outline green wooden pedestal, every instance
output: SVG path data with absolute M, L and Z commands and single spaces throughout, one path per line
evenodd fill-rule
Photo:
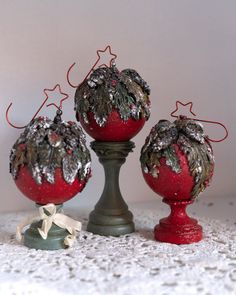
M 30 248 L 45 250 L 52 250 L 65 249 L 66 247 L 64 243 L 64 242 L 65 237 L 70 233 L 65 229 L 63 229 L 54 224 L 52 226 L 48 233 L 48 237 L 44 240 L 39 233 L 38 228 L 41 228 L 42 224 L 42 221 L 38 221 L 40 222 L 35 222 L 31 224 L 29 228 L 25 231 L 24 236 L 24 245 Z M 58 205 L 57 208 L 57 212 L 61 212 L 62 208 L 62 205 Z
M 103 165 L 105 173 L 105 184 L 103 192 L 95 208 L 90 214 L 87 229 L 89 231 L 96 234 L 108 236 L 118 236 L 134 232 L 133 216 L 123 198 L 120 191 L 119 182 L 119 174 L 121 165 L 125 162 L 126 158 L 135 146 L 133 142 L 130 141 L 126 142 L 103 142 L 93 141 L 91 143 L 91 147 L 96 153 L 99 158 L 100 163 Z

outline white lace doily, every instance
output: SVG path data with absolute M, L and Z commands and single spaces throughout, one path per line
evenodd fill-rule
M 176 245 L 156 242 L 153 238 L 153 228 L 159 218 L 157 213 L 152 210 L 134 210 L 137 232 L 121 237 L 103 237 L 82 231 L 78 237 L 77 243 L 71 250 L 45 251 L 30 249 L 18 244 L 15 238 L 15 230 L 16 224 L 30 214 L 30 212 L 10 214 L 1 214 L 0 219 L 0 294 L 4 295 L 13 294 L 21 295 L 74 294 L 78 295 L 115 294 L 129 295 L 134 294 L 182 295 L 199 294 L 211 295 L 216 294 L 236 294 L 236 233 L 233 228 L 214 220 L 199 219 L 204 229 L 204 240 L 196 244 L 180 246 Z M 83 219 L 83 223 L 85 228 L 87 219 Z M 69 210 L 65 210 L 67 215 Z

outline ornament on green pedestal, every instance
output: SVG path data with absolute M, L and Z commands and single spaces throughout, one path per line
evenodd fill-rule
M 98 58 L 94 65 L 85 78 L 76 88 L 75 99 L 75 105 L 76 117 L 84 129 L 91 137 L 95 139 L 91 144 L 92 149 L 94 150 L 104 168 L 105 174 L 105 184 L 103 192 L 98 202 L 89 217 L 88 230 L 96 234 L 118 236 L 122 234 L 126 234 L 134 231 L 133 217 L 121 194 L 119 184 L 119 171 L 128 154 L 134 147 L 134 143 L 130 141 L 142 128 L 150 115 L 150 103 L 149 99 L 150 89 L 147 84 L 136 71 L 132 69 L 118 70 L 114 62 L 116 55 L 111 52 L 110 45 L 103 50 L 97 50 Z M 112 57 L 110 61 L 109 65 L 101 65 L 95 69 L 100 59 L 100 53 L 108 51 Z M 74 64 L 70 68 L 67 76 L 69 84 L 74 87 L 69 80 L 69 73 Z
M 86 146 L 85 135 L 79 126 L 74 122 L 66 122 L 61 119 L 62 112 L 60 106 L 53 121 L 46 117 L 36 117 L 27 125 L 24 131 L 13 146 L 10 157 L 10 171 L 19 190 L 27 197 L 35 202 L 39 206 L 40 214 L 32 219 L 33 223 L 25 233 L 24 243 L 29 247 L 40 249 L 52 250 L 66 247 L 72 245 L 68 241 L 67 235 L 71 235 L 73 241 L 75 237 L 75 231 L 80 229 L 80 224 L 63 215 L 61 211 L 62 203 L 70 199 L 83 190 L 91 173 L 90 162 L 91 164 L 90 153 Z M 23 225 L 28 223 L 26 220 Z M 24 225 L 19 227 L 23 229 Z M 20 234 L 18 229 L 18 238 Z
M 119 72 L 114 63 L 109 67 L 101 67 L 93 71 L 89 77 L 77 88 L 75 95 L 75 108 L 77 118 L 86 132 L 97 141 L 128 141 L 138 133 L 142 128 L 145 122 L 150 117 L 150 105 L 149 98 L 150 90 L 147 84 L 135 70 L 127 69 Z

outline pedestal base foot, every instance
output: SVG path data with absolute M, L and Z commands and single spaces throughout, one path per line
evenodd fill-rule
M 45 250 L 52 250 L 65 249 L 66 245 L 64 244 L 64 240 L 67 235 L 69 234 L 67 230 L 59 227 L 54 224 L 52 226 L 48 233 L 48 237 L 44 240 L 41 236 L 38 231 L 38 228 L 41 228 L 42 224 L 42 220 L 31 224 L 30 228 L 25 231 L 24 236 L 24 245 L 30 248 Z
M 44 240 L 37 229 L 42 228 L 43 220 L 31 223 L 29 228 L 25 231 L 24 236 L 24 245 L 30 248 L 45 250 L 53 250 L 64 249 L 68 247 L 64 244 L 64 239 L 68 236 L 69 232 L 67 230 L 57 226 L 54 222 L 48 232 L 46 240 L 45 238 Z M 61 213 L 63 205 L 59 204 L 60 205 L 56 205 L 56 212 Z M 50 216 L 51 212 L 44 208 L 44 214 Z M 41 204 L 36 204 L 37 209 L 38 208 L 42 206 Z
M 186 212 L 186 206 L 193 203 L 193 200 L 180 200 L 178 201 L 165 199 L 162 201 L 166 203 L 170 206 L 171 210 L 170 215 L 166 218 L 161 219 L 159 224 L 155 227 L 154 231 L 155 239 L 158 241 L 177 244 L 189 244 L 201 241 L 203 236 L 202 227 L 198 223 L 196 219 L 190 218 Z
M 154 231 L 155 239 L 158 241 L 169 243 L 180 244 L 189 244 L 193 243 L 198 242 L 201 240 L 203 235 L 202 228 L 197 222 L 197 220 L 191 218 L 189 219 L 189 223 L 185 224 L 174 224 L 169 222 L 167 217 L 163 219 L 161 219 L 159 224 L 155 227 Z
M 94 210 L 90 214 L 89 218 L 89 222 L 87 226 L 87 230 L 92 233 L 107 236 L 118 236 L 128 234 L 134 232 L 135 229 L 133 221 L 133 214 L 129 211 L 128 210 L 125 214 L 117 215 L 105 215 Z

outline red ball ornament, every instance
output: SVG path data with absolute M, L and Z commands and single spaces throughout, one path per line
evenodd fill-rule
M 160 165 L 158 169 L 159 170 L 157 178 L 153 177 L 152 174 L 143 172 L 143 175 L 146 181 L 150 188 L 159 195 L 169 200 L 179 200 L 180 197 L 182 201 L 183 200 L 188 200 L 192 198 L 191 192 L 194 185 L 194 181 L 193 177 L 190 173 L 189 168 L 188 161 L 185 154 L 181 150 L 178 144 L 173 144 L 172 148 L 173 148 L 175 152 L 178 159 L 181 171 L 180 173 L 177 173 L 171 169 L 172 168 L 166 164 L 166 158 L 162 157 L 160 160 Z
M 90 154 L 86 146 L 85 137 L 80 127 L 75 124 L 77 123 L 61 121 L 60 111 L 52 122 L 49 118 L 40 117 L 31 121 L 14 145 L 10 157 L 10 170 L 17 186 L 24 195 L 35 202 L 41 205 L 45 205 L 49 203 L 60 204 L 70 199 L 83 190 L 90 175 Z
M 132 117 L 125 121 L 120 118 L 118 111 L 114 110 L 109 114 L 105 125 L 101 128 L 97 123 L 92 112 L 88 113 L 89 124 L 86 124 L 81 115 L 79 115 L 79 120 L 84 130 L 88 134 L 93 138 L 98 141 L 105 141 L 109 142 L 109 141 L 113 142 L 118 141 L 127 141 L 134 137 L 142 128 L 144 126 L 146 119 L 141 117 L 139 120 L 134 120 Z
M 203 132 L 202 126 L 194 121 L 182 118 L 172 123 L 168 121 L 162 120 L 152 128 L 150 135 L 147 137 L 146 142 L 142 149 L 141 154 L 142 171 L 145 180 L 152 190 L 164 198 L 163 201 L 171 206 L 171 213 L 167 218 L 161 219 L 159 224 L 154 229 L 155 239 L 159 241 L 180 244 L 186 244 L 200 241 L 202 238 L 202 227 L 198 225 L 197 220 L 189 217 L 186 212 L 186 206 L 193 203 L 198 194 L 204 190 L 211 180 L 213 173 L 214 165 L 212 149 Z
M 150 112 L 150 103 L 149 98 L 150 90 L 147 84 L 139 75 L 135 70 L 127 69 L 120 73 L 114 65 L 111 67 L 101 67 L 95 70 L 77 89 L 75 96 L 75 107 L 77 120 L 79 121 L 86 132 L 97 141 L 114 142 L 123 141 L 127 141 L 134 137 L 142 128 L 145 122 L 149 118 Z
M 28 198 L 32 200 L 38 204 L 44 205 L 49 203 L 60 204 L 67 201 L 73 197 L 78 193 L 82 191 L 87 181 L 83 180 L 79 181 L 78 177 L 70 184 L 64 180 L 61 168 L 55 168 L 55 180 L 53 184 L 50 183 L 44 179 L 43 179 L 41 184 L 37 184 L 31 174 L 27 166 L 22 166 L 19 171 L 17 177 L 15 180 L 16 185 L 21 192 Z

